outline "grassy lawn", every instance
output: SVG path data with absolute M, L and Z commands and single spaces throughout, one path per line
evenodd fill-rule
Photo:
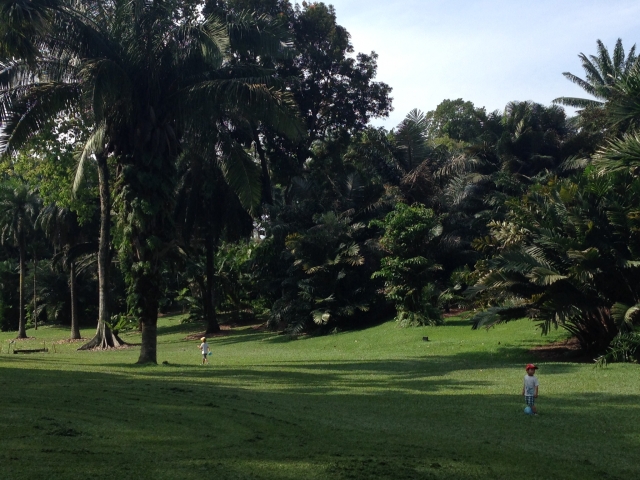
M 135 366 L 138 348 L 104 352 L 77 352 L 74 345 L 59 344 L 55 352 L 25 355 L 7 354 L 8 340 L 16 335 L 0 332 L 0 479 L 62 478 L 219 479 L 627 479 L 640 478 L 640 366 L 615 364 L 601 371 L 580 363 L 540 363 L 540 417 L 525 417 L 520 392 L 525 363 L 536 359 L 526 352 L 533 346 L 563 337 L 560 332 L 542 338 L 532 322 L 520 321 L 488 331 L 472 331 L 464 321 L 453 319 L 444 327 L 401 329 L 392 322 L 366 330 L 291 341 L 284 337 L 244 328 L 210 340 L 213 351 L 210 366 L 201 366 L 198 343 L 184 338 L 202 329 L 199 325 L 180 325 L 178 316 L 160 321 L 158 366 Z M 20 348 L 35 348 L 68 337 L 68 332 L 58 327 L 27 331 L 36 339 L 20 342 Z M 137 335 L 124 335 L 128 341 L 137 342 Z

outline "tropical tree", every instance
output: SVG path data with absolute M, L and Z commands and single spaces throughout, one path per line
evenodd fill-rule
M 348 31 L 337 23 L 334 7 L 318 2 L 292 6 L 290 2 L 282 0 L 217 0 L 208 2 L 208 6 L 212 11 L 233 17 L 245 9 L 252 10 L 279 18 L 286 27 L 294 48 L 292 54 L 280 57 L 257 55 L 250 48 L 234 56 L 250 64 L 274 68 L 299 106 L 306 135 L 302 141 L 288 138 L 268 123 L 253 124 L 253 136 L 262 171 L 264 203 L 273 203 L 278 193 L 268 191 L 268 183 L 289 187 L 292 178 L 304 175 L 305 162 L 313 156 L 315 143 L 342 137 L 346 142 L 353 135 L 364 130 L 371 118 L 387 116 L 391 108 L 390 87 L 384 83 L 374 81 L 377 71 L 377 56 L 375 52 L 354 54 Z M 294 199 L 285 189 L 285 201 L 290 204 Z
M 472 102 L 459 98 L 455 100 L 446 99 L 437 106 L 435 110 L 428 112 L 425 117 L 427 124 L 427 136 L 433 142 L 440 141 L 445 138 L 459 142 L 469 142 L 473 141 L 483 133 L 483 124 L 486 120 L 487 116 L 485 108 L 476 108 Z
M 426 115 L 417 108 L 408 113 L 404 120 L 398 126 L 395 132 L 395 138 L 402 152 L 402 167 L 405 173 L 410 172 L 424 161 L 428 157 L 430 150 L 428 143 L 427 134 L 429 123 Z
M 525 196 L 507 201 L 510 211 L 504 222 L 492 221 L 490 235 L 475 242 L 477 248 L 493 253 L 491 258 L 477 265 L 482 277 L 469 293 L 479 295 L 492 307 L 474 316 L 474 326 L 487 326 L 525 316 L 539 320 L 544 333 L 554 326 L 564 328 L 577 338 L 585 351 L 593 353 L 602 352 L 619 332 L 631 332 L 638 320 L 640 283 L 640 267 L 637 237 L 639 233 L 636 214 L 640 199 L 640 182 L 636 179 L 631 181 L 627 174 L 601 175 L 592 166 L 574 179 L 552 179 L 545 185 L 534 185 Z
M 172 219 L 176 173 L 175 163 L 184 141 L 189 138 L 195 146 L 216 124 L 232 129 L 232 119 L 250 114 L 283 130 L 296 131 L 294 106 L 287 95 L 264 83 L 269 74 L 252 68 L 227 67 L 228 28 L 215 17 L 200 17 L 195 4 L 174 1 L 140 2 L 117 1 L 112 3 L 88 2 L 71 10 L 64 2 L 49 4 L 45 8 L 51 23 L 47 32 L 30 39 L 33 45 L 42 45 L 35 76 L 17 75 L 31 67 L 24 61 L 13 62 L 6 71 L 7 93 L 4 107 L 7 126 L 5 133 L 6 143 L 16 146 L 48 118 L 75 107 L 89 117 L 93 130 L 82 156 L 96 155 L 99 166 L 101 205 L 109 205 L 108 161 L 117 167 L 118 246 L 129 286 L 128 295 L 131 312 L 141 322 L 143 339 L 139 362 L 156 362 L 156 325 L 163 259 L 174 244 Z M 279 28 L 258 28 L 245 16 L 233 28 L 249 30 L 263 40 L 266 48 L 280 49 L 285 47 L 275 36 Z M 107 239 L 110 229 L 103 209 L 99 262 L 106 268 L 109 254 Z M 106 304 L 101 295 L 101 324 L 106 325 Z M 106 285 L 106 270 L 101 268 L 102 286 Z M 38 109 L 29 108 L 36 101 Z
M 244 207 L 237 195 L 227 183 L 223 172 L 224 162 L 218 161 L 221 156 L 190 158 L 185 155 L 180 163 L 180 174 L 175 216 L 181 240 L 187 254 L 186 262 L 192 277 L 196 279 L 200 292 L 198 296 L 202 302 L 200 310 L 207 325 L 206 334 L 220 332 L 216 314 L 216 273 L 215 260 L 219 244 L 222 240 L 233 241 L 248 237 L 253 229 L 253 220 L 248 210 L 255 206 L 260 194 L 259 171 L 254 168 L 249 180 L 245 184 L 244 188 L 250 192 L 252 188 L 258 187 L 257 194 L 247 195 L 243 198 L 249 200 L 248 209 Z M 204 249 L 204 262 L 200 259 Z
M 563 75 L 572 82 L 580 86 L 583 90 L 594 98 L 560 97 L 552 102 L 581 109 L 590 108 L 601 108 L 612 96 L 613 92 L 612 87 L 621 79 L 628 75 L 630 71 L 638 65 L 638 57 L 635 52 L 636 47 L 633 45 L 626 56 L 621 39 L 617 39 L 612 56 L 601 40 L 597 40 L 598 54 L 588 56 L 583 53 L 579 54 L 585 74 L 585 79 L 581 78 L 569 72 L 564 72 Z
M 384 232 L 378 243 L 386 255 L 382 258 L 380 269 L 373 274 L 373 278 L 380 278 L 384 280 L 384 296 L 396 306 L 397 313 L 396 320 L 403 325 L 416 325 L 439 324 L 442 320 L 442 314 L 438 307 L 439 289 L 436 284 L 437 272 L 442 268 L 434 259 L 438 240 L 442 233 L 442 226 L 439 219 L 433 211 L 419 204 L 410 206 L 400 203 L 382 220 L 372 221 L 373 225 L 382 228 Z
M 85 233 L 79 224 L 77 215 L 68 209 L 52 204 L 42 209 L 38 216 L 36 224 L 42 229 L 55 247 L 53 263 L 59 263 L 68 270 L 68 285 L 70 297 L 71 339 L 80 339 L 77 291 L 77 263 L 78 259 L 89 254 L 94 254 L 98 245 L 94 242 L 86 241 Z
M 25 283 L 27 255 L 27 240 L 34 227 L 34 222 L 38 212 L 40 200 L 36 193 L 23 183 L 4 183 L 0 189 L 0 238 L 3 243 L 8 241 L 18 249 L 19 255 L 19 325 L 18 338 L 26 338 L 25 305 Z
M 296 334 L 309 329 L 310 325 L 328 327 L 341 325 L 350 317 L 359 312 L 366 312 L 370 307 L 366 284 L 357 270 L 364 271 L 365 258 L 364 245 L 358 241 L 358 232 L 366 226 L 354 221 L 347 214 L 339 215 L 331 211 L 316 217 L 314 226 L 305 232 L 291 233 L 286 239 L 286 246 L 293 260 L 288 281 L 287 295 L 277 301 L 272 311 L 271 323 L 286 322 L 291 333 Z
M 54 126 L 56 119 L 63 119 L 63 124 L 80 114 L 91 113 L 93 99 L 82 95 L 80 57 L 86 61 L 109 46 L 94 31 L 99 25 L 90 19 L 92 13 L 109 14 L 100 9 L 100 2 L 88 2 L 76 5 L 55 1 L 30 2 L 8 1 L 1 5 L 4 14 L 0 18 L 0 30 L 7 32 L 6 41 L 0 48 L 3 54 L 0 78 L 0 121 L 4 124 L 0 139 L 0 150 L 9 155 L 18 153 L 21 148 L 33 146 L 29 140 L 46 138 L 52 131 L 60 133 Z M 98 262 L 99 282 L 99 314 L 96 335 L 84 348 L 116 346 L 120 344 L 107 327 L 108 321 L 109 285 L 108 276 L 110 257 L 110 214 L 111 206 L 107 152 L 104 147 L 104 128 L 95 128 L 85 145 L 79 163 L 78 178 L 82 178 L 83 166 L 92 155 L 97 160 L 101 214 Z

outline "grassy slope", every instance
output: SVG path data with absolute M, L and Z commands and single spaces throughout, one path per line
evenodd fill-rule
M 453 320 L 446 327 L 401 329 L 392 322 L 367 330 L 295 341 L 245 328 L 210 341 L 214 352 L 210 366 L 200 366 L 197 342 L 183 340 L 198 327 L 179 325 L 177 317 L 160 321 L 159 360 L 167 365 L 136 367 L 137 349 L 106 352 L 76 352 L 71 345 L 56 346 L 56 354 L 6 355 L 10 334 L 0 333 L 0 478 L 22 479 L 54 478 L 245 479 L 385 479 L 560 478 L 565 479 L 640 478 L 640 386 L 638 365 L 616 365 L 597 371 L 590 364 L 544 363 L 538 374 L 541 382 L 540 417 L 525 417 L 520 393 L 524 364 L 532 359 L 527 350 L 532 346 L 558 337 L 541 338 L 531 322 L 520 321 L 488 331 L 471 331 L 465 323 Z M 54 327 L 27 332 L 38 339 L 20 343 L 36 347 L 44 340 L 66 338 L 67 332 Z

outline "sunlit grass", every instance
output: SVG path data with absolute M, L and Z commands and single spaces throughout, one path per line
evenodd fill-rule
M 444 327 L 401 329 L 392 322 L 371 329 L 295 340 L 246 327 L 209 340 L 213 350 L 210 366 L 201 366 L 197 341 L 185 338 L 202 330 L 202 325 L 181 325 L 177 316 L 160 320 L 158 366 L 135 366 L 139 348 L 102 352 L 77 352 L 73 344 L 51 344 L 68 336 L 68 330 L 50 327 L 27 331 L 33 339 L 20 342 L 19 348 L 38 348 L 46 341 L 49 354 L 7 355 L 8 341 L 16 335 L 2 332 L 0 363 L 0 478 L 55 478 L 244 479 L 327 479 L 518 478 L 562 479 L 640 478 L 639 369 L 637 365 L 615 365 L 599 371 L 590 364 L 561 362 L 540 364 L 540 417 L 525 417 L 520 392 L 525 363 L 536 359 L 527 351 L 536 345 L 564 337 L 560 331 L 542 338 L 532 322 L 520 321 L 488 331 L 472 331 L 464 320 L 452 320 Z M 132 344 L 140 340 L 137 334 L 125 334 Z

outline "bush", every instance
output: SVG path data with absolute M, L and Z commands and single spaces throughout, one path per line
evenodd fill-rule
M 381 268 L 373 274 L 372 278 L 380 278 L 384 279 L 383 295 L 396 306 L 397 312 L 396 320 L 403 326 L 436 324 L 442 323 L 442 313 L 438 307 L 440 292 L 435 283 L 435 274 L 442 268 L 433 258 L 442 229 L 440 221 L 433 211 L 420 204 L 409 205 L 397 204 L 394 210 L 387 215 L 383 221 L 373 221 L 372 225 L 381 227 L 385 231 L 379 243 L 386 255 L 381 262 Z

